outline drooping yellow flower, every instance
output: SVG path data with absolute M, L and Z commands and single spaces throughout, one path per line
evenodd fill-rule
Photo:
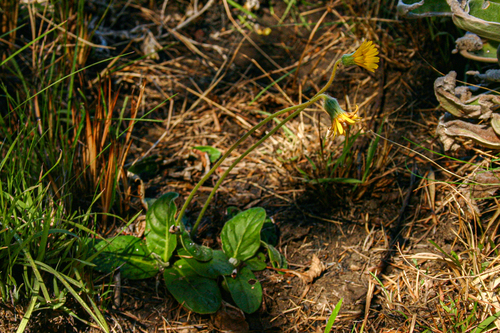
M 372 42 L 373 41 L 366 41 L 353 53 L 342 56 L 342 63 L 346 66 L 357 65 L 366 69 L 373 72 L 378 68 L 379 59 L 378 54 L 378 50 Z
M 326 94 L 323 94 L 322 97 L 324 101 L 324 107 L 327 112 L 330 116 L 332 124 L 327 133 L 326 137 L 330 138 L 334 137 L 338 135 L 343 135 L 345 131 L 345 126 L 354 124 L 356 122 L 360 119 L 357 115 L 358 108 L 356 105 L 356 110 L 351 113 L 344 111 L 340 106 L 336 98 L 334 98 Z

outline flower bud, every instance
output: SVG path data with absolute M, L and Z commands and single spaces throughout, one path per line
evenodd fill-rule
M 348 124 L 351 125 L 360 119 L 356 114 L 358 110 L 357 105 L 355 111 L 351 113 L 345 112 L 340 106 L 337 99 L 326 94 L 323 94 L 319 96 L 323 99 L 324 103 L 323 105 L 325 110 L 330 116 L 332 124 L 327 133 L 327 138 L 334 137 L 338 134 L 342 135 L 345 131 L 344 127 Z

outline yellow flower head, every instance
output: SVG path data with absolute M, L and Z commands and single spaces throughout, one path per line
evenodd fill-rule
M 360 119 L 357 115 L 358 108 L 356 105 L 356 110 L 351 113 L 344 111 L 340 106 L 337 99 L 323 93 L 322 97 L 324 101 L 324 107 L 327 112 L 330 116 L 332 123 L 331 127 L 328 130 L 326 137 L 328 138 L 332 138 L 338 135 L 343 135 L 345 131 L 345 125 L 352 125 Z
M 373 41 L 366 41 L 353 53 L 342 56 L 342 63 L 346 66 L 357 65 L 366 69 L 373 72 L 378 68 L 379 59 L 378 54 L 378 50 L 372 42 Z

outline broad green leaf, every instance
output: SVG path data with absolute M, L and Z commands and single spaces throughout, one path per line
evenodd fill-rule
M 260 245 L 260 233 L 266 217 L 265 209 L 258 207 L 252 208 L 238 214 L 224 225 L 221 234 L 222 248 L 226 255 L 237 260 L 244 261 L 254 256 Z
M 217 161 L 222 155 L 221 151 L 213 147 L 209 146 L 195 146 L 193 148 L 202 152 L 206 152 L 208 155 L 211 163 L 213 163 Z
M 397 10 L 399 15 L 415 18 L 421 17 L 438 16 L 451 16 L 451 10 L 446 0 L 399 0 L 397 6 Z
M 484 40 L 482 48 L 479 50 L 468 52 L 475 56 L 484 58 L 488 58 L 497 59 L 497 49 L 500 43 L 492 40 L 488 41 Z
M 493 1 L 481 0 L 469 0 L 468 2 L 469 10 L 468 14 L 475 17 L 486 21 L 495 22 L 500 22 L 500 4 Z
M 179 255 L 183 258 L 177 262 L 182 260 L 192 268 L 198 274 L 205 277 L 215 279 L 219 276 L 224 275 L 230 275 L 234 268 L 229 262 L 229 258 L 223 252 L 219 250 L 213 251 L 213 256 L 211 260 L 204 262 L 199 261 L 193 258 L 183 257 L 189 253 L 183 251 L 179 251 Z
M 266 259 L 264 255 L 260 252 L 258 252 L 257 255 L 245 261 L 245 264 L 250 270 L 255 271 L 259 271 L 263 270 L 267 267 L 266 263 Z
M 181 222 L 179 226 L 181 231 L 180 238 L 183 248 L 196 260 L 205 262 L 211 260 L 213 255 L 213 249 L 197 244 L 192 240 L 190 235 L 185 228 L 183 223 Z
M 271 263 L 271 265 L 275 268 L 284 269 L 288 268 L 288 265 L 286 260 L 284 256 L 275 248 L 271 245 L 264 242 L 261 242 L 262 246 L 264 246 L 268 251 L 269 259 Z
M 463 10 L 457 0 L 450 0 L 450 7 L 453 13 L 453 21 L 456 26 L 464 30 L 474 33 L 483 38 L 500 41 L 500 11 L 498 11 L 499 4 L 491 1 L 486 2 L 489 4 L 485 9 L 480 9 L 487 3 L 482 1 L 478 7 L 473 0 L 474 5 L 470 8 L 469 13 Z
M 248 267 L 243 267 L 238 272 L 234 278 L 230 276 L 224 276 L 225 281 L 233 299 L 237 306 L 246 313 L 253 313 L 260 307 L 262 300 L 262 288 L 259 281 Z
M 146 228 L 145 232 L 146 236 L 146 241 L 148 249 L 158 255 L 164 262 L 168 262 L 174 251 L 177 246 L 177 236 L 169 232 L 169 230 L 175 223 L 176 207 L 174 201 L 178 196 L 178 194 L 174 192 L 169 192 L 164 195 L 155 201 L 153 205 L 149 209 L 146 216 Z
M 94 248 L 96 252 L 103 250 L 91 261 L 96 265 L 96 269 L 102 272 L 109 273 L 119 268 L 122 278 L 135 279 L 143 279 L 153 277 L 158 273 L 159 269 L 157 261 L 150 256 L 150 252 L 142 240 L 136 237 L 128 235 L 124 235 L 112 239 L 108 246 L 108 241 L 101 241 L 96 244 Z
M 218 286 L 215 280 L 198 275 L 194 270 L 181 259 L 175 263 L 172 267 L 165 269 L 164 274 L 165 283 L 167 288 L 177 301 L 185 307 L 190 310 L 200 314 L 208 314 L 215 313 L 221 305 L 221 294 Z

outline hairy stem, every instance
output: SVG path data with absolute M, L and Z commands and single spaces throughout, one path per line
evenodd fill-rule
M 203 216 L 218 188 L 225 178 L 234 167 L 238 163 L 252 151 L 270 136 L 272 135 L 287 122 L 292 119 L 307 107 L 315 103 L 320 99 L 320 95 L 324 93 L 332 83 L 341 60 L 339 58 L 335 63 L 329 80 L 323 88 L 319 91 L 307 102 L 278 111 L 260 122 L 251 129 L 229 148 L 228 150 L 201 180 L 196 185 L 191 192 L 181 209 L 176 221 L 176 225 L 180 223 L 188 206 L 194 197 L 194 196 L 197 191 L 204 183 L 217 169 L 222 163 L 238 146 L 258 129 L 273 119 L 290 111 L 296 110 L 261 139 L 244 152 L 240 157 L 236 159 L 230 167 L 224 173 L 218 181 L 209 196 L 203 207 L 191 232 L 191 236 L 194 236 Z
M 197 191 L 203 184 L 216 170 L 221 164 L 230 154 L 235 149 L 245 140 L 258 129 L 273 119 L 283 114 L 296 109 L 302 105 L 297 105 L 279 111 L 271 115 L 265 119 L 260 122 L 251 129 L 229 148 L 228 150 L 200 181 L 195 186 L 186 200 L 177 218 L 176 223 L 177 224 L 180 222 L 188 206 L 194 197 L 194 196 Z
M 265 141 L 285 124 L 289 121 L 295 117 L 307 107 L 318 101 L 321 97 L 321 95 L 315 95 L 311 100 L 305 103 L 298 105 L 298 109 L 286 118 L 271 130 L 271 131 L 245 151 L 241 156 L 236 159 L 226 171 L 222 174 L 220 178 L 215 185 L 204 205 L 191 232 L 191 236 L 194 236 L 204 214 L 217 190 L 227 176 L 234 167 L 253 150 L 258 147 L 261 143 Z

